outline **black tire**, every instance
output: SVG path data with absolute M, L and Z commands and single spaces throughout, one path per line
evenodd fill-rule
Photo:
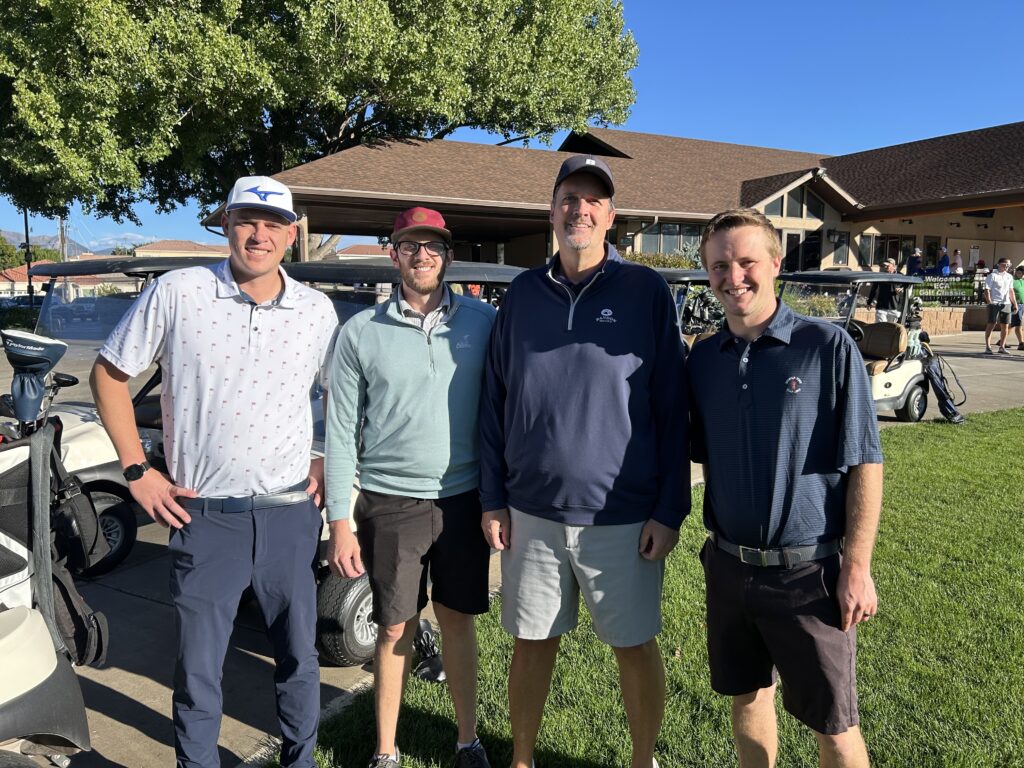
M 0 768 L 39 768 L 39 764 L 24 755 L 4 750 L 0 750 Z
M 374 657 L 377 628 L 371 617 L 372 597 L 368 578 L 365 574 L 355 579 L 349 579 L 337 576 L 331 573 L 320 583 L 317 593 L 317 610 L 318 614 L 317 639 L 322 655 L 334 664 L 341 666 L 358 666 L 368 662 Z
M 110 548 L 109 554 L 93 566 L 83 571 L 82 575 L 88 578 L 96 577 L 107 573 L 123 562 L 130 553 L 137 538 L 137 524 L 135 504 L 107 490 L 87 489 L 98 513 L 98 524 Z
M 900 421 L 909 422 L 919 422 L 925 415 L 927 408 L 927 394 L 920 385 L 914 385 L 911 389 L 907 396 L 903 406 L 895 411 L 897 417 Z

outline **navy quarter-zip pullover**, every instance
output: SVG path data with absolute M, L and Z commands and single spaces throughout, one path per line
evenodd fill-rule
M 481 501 L 485 511 L 511 506 L 523 512 L 574 525 L 627 524 L 652 518 L 677 530 L 690 508 L 686 394 L 683 353 L 672 297 L 664 280 L 650 268 L 625 262 L 609 244 L 605 262 L 591 280 L 575 290 L 557 276 L 558 254 L 549 264 L 517 276 L 507 292 L 492 332 L 480 405 L 481 451 Z

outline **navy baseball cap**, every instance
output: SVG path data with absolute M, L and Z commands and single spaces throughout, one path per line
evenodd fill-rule
M 610 169 L 602 159 L 593 155 L 576 155 L 564 160 L 555 181 L 554 188 L 571 175 L 577 173 L 589 173 L 599 178 L 609 190 L 609 196 L 613 197 L 615 191 L 613 177 Z

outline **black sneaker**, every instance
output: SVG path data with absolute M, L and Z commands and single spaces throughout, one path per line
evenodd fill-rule
M 400 763 L 389 755 L 376 755 L 371 761 L 368 768 L 400 768 Z
M 476 739 L 472 744 L 457 751 L 454 768 L 491 768 L 486 752 L 479 739 Z

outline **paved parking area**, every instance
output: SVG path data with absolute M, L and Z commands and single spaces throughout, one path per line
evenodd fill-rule
M 128 560 L 111 574 L 81 586 L 88 603 L 108 616 L 112 641 L 106 669 L 81 669 L 80 673 L 93 739 L 93 752 L 75 756 L 73 764 L 81 768 L 116 766 L 131 768 L 173 764 L 170 688 L 175 652 L 172 611 L 168 594 L 167 531 L 151 523 L 140 527 L 138 543 Z M 246 606 L 238 618 L 225 667 L 224 683 L 225 713 L 221 737 L 222 765 L 234 766 L 262 750 L 269 734 L 275 733 L 271 650 L 263 635 L 261 618 L 254 606 Z M 981 332 L 934 338 L 932 347 L 950 361 L 970 395 L 963 412 L 968 413 L 1024 406 L 1024 351 L 1005 356 L 984 356 Z M 369 673 L 365 668 L 322 667 L 321 698 L 326 708 L 335 707 L 348 696 L 348 692 L 367 682 Z M 0 392 L 9 389 L 9 371 L 4 364 L 0 376 Z M 880 416 L 880 423 L 886 427 L 901 424 L 892 416 Z M 931 401 L 926 418 L 938 417 L 937 407 Z M 497 567 L 492 567 L 492 584 L 498 584 Z

